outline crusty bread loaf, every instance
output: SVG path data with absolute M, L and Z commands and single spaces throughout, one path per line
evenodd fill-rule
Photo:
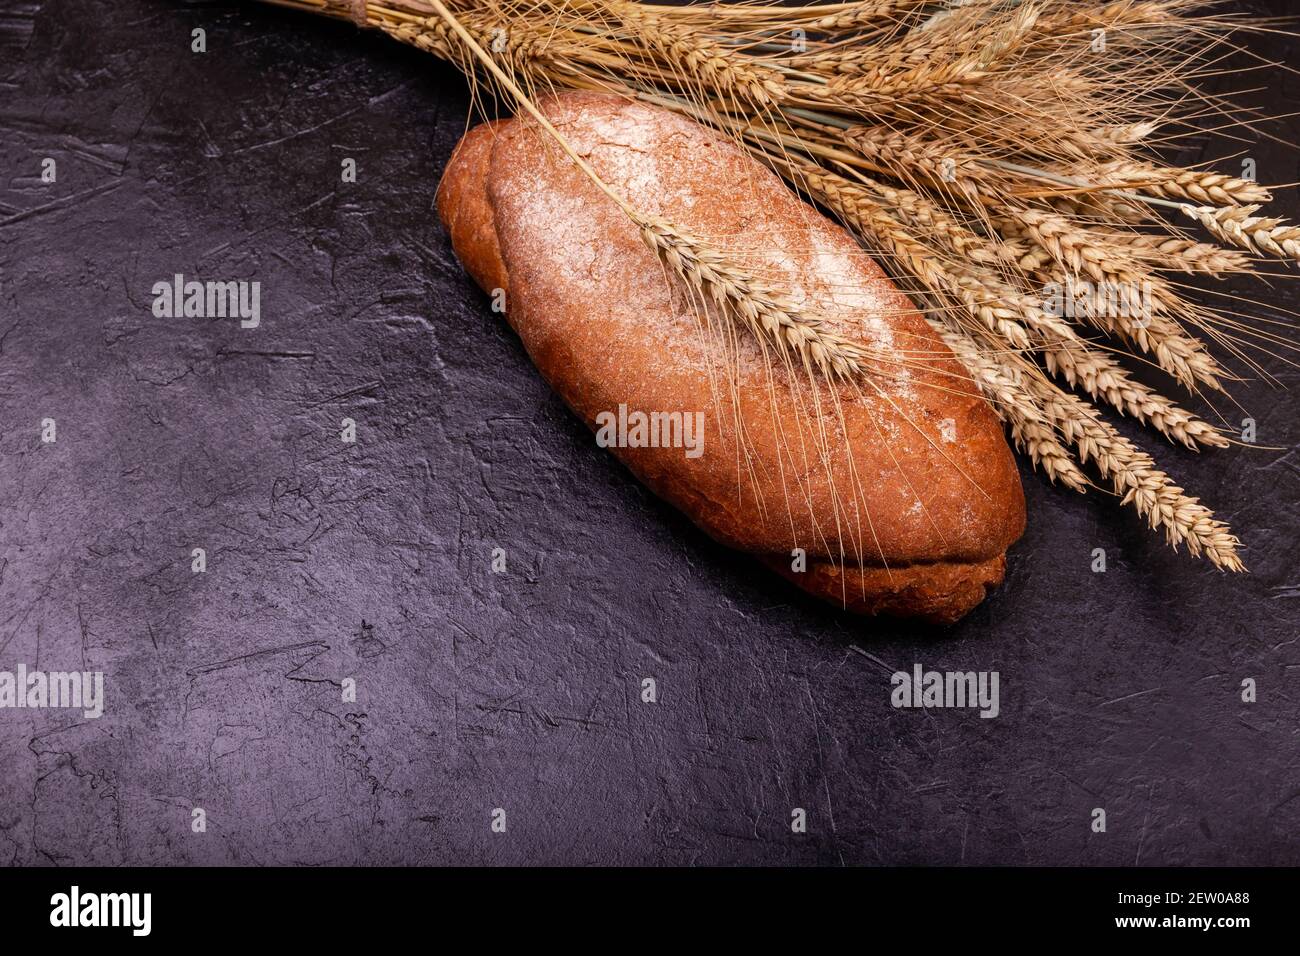
M 1003 576 L 1006 548 L 1023 533 L 1024 501 L 1015 464 L 994 414 L 928 324 L 849 234 L 799 199 L 777 177 L 724 137 L 672 113 L 609 95 L 580 93 L 543 100 L 543 113 L 607 183 L 638 209 L 707 239 L 839 333 L 874 350 L 880 369 L 865 382 L 833 384 L 773 358 L 756 337 L 698 301 L 648 250 L 628 217 L 593 185 L 529 117 L 480 125 L 461 141 L 440 184 L 437 206 L 461 261 L 484 290 L 505 289 L 508 317 L 543 376 L 594 430 L 622 405 L 629 411 L 704 413 L 704 452 L 692 458 L 679 447 L 615 447 L 611 449 L 646 484 L 720 542 L 751 553 L 805 590 L 859 612 L 910 615 L 947 623 L 970 611 Z

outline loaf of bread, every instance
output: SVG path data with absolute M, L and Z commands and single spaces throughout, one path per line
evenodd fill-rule
M 752 555 L 808 592 L 857 612 L 914 616 L 946 624 L 966 614 L 1004 575 L 1006 550 L 1024 531 L 1024 502 L 1017 469 L 996 417 L 928 323 L 847 232 L 804 202 L 775 175 L 726 138 L 675 113 L 605 94 L 573 93 L 541 101 L 542 112 L 601 178 L 634 207 L 705 240 L 829 328 L 870 350 L 876 370 L 863 381 L 832 381 L 791 361 L 700 298 L 646 246 L 630 220 L 529 117 L 479 125 L 459 143 L 438 190 L 438 209 L 459 259 L 483 289 L 504 291 L 508 320 L 546 380 L 640 480 L 720 542 Z

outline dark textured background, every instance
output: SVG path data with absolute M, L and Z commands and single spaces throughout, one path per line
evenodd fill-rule
M 1161 461 L 1230 520 L 1249 545 L 1250 576 L 1228 577 L 1168 549 L 1101 494 L 1079 499 L 1026 472 L 1030 529 L 1011 554 L 1007 584 L 962 624 L 946 631 L 853 618 L 817 603 L 712 542 L 638 486 L 547 389 L 508 329 L 462 272 L 433 213 L 434 186 L 468 115 L 465 83 L 436 60 L 346 25 L 254 5 L 0 0 L 0 667 L 106 670 L 109 712 L 96 722 L 65 711 L 0 711 L 0 863 L 1006 863 L 1013 864 L 1300 863 L 1300 593 L 1296 392 L 1241 389 L 1266 449 L 1197 456 L 1160 447 Z M 941 669 L 997 669 L 1002 675 L 1002 717 L 890 709 L 888 671 L 918 663 Z M 262 282 L 262 328 L 246 332 L 229 320 L 154 319 L 149 289 L 172 274 Z M 1267 182 L 1299 179 L 1297 151 L 1265 139 L 1242 144 Z M 1280 113 L 1300 99 L 1300 77 L 1277 69 L 1234 84 L 1265 87 L 1251 102 Z M 1294 279 L 1239 289 L 1270 304 L 1242 306 L 1259 317 L 1296 304 Z M 341 704 L 338 680 L 357 677 L 361 701 Z M 641 677 L 658 680 L 660 703 L 639 702 Z M 809 809 L 809 833 L 788 831 L 794 806 Z M 489 574 L 489 551 L 507 549 L 509 573 Z M 356 446 L 337 440 L 342 417 L 359 422 Z M 57 418 L 58 443 L 39 443 L 39 420 Z M 509 832 L 493 836 L 487 814 L 506 807 Z M 191 548 L 208 549 L 208 573 L 190 573 Z M 340 184 L 342 158 L 358 159 L 359 182 Z M 1091 808 L 1107 809 L 1108 833 L 1089 832 Z M 208 54 L 189 52 L 194 26 L 207 28 Z M 208 833 L 190 833 L 191 808 L 207 809 Z M 1240 702 L 1242 678 L 1258 680 L 1259 703 Z M 1092 548 L 1107 549 L 1109 572 L 1089 572 Z M 58 160 L 57 184 L 39 182 L 44 156 Z M 1275 360 L 1268 367 L 1294 388 L 1297 372 Z M 1256 46 L 1294 59 L 1283 39 Z M 1300 123 L 1267 128 L 1294 142 Z M 1194 143 L 1178 160 L 1205 159 Z

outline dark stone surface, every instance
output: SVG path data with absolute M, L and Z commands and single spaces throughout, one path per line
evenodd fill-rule
M 1145 864 L 1300 863 L 1298 468 L 1296 394 L 1255 385 L 1238 390 L 1266 446 L 1198 456 L 1158 447 L 1163 463 L 1230 520 L 1249 545 L 1250 576 L 1228 577 L 1167 548 L 1106 496 L 1059 492 L 1026 471 L 1031 523 L 1001 590 L 959 626 L 944 631 L 853 618 L 816 603 L 711 541 L 638 486 L 563 407 L 457 264 L 432 208 L 437 178 L 468 117 L 465 83 L 437 60 L 344 25 L 257 6 L 5 0 L 0 35 L 0 577 L 0 668 L 104 670 L 109 706 L 98 721 L 67 711 L 0 710 L 0 863 L 871 863 Z M 890 708 L 890 670 L 927 668 L 999 671 L 1002 716 Z M 261 326 L 151 315 L 152 284 L 174 275 L 261 281 Z M 1268 182 L 1300 179 L 1293 148 L 1265 139 L 1240 144 Z M 1259 299 L 1240 311 L 1278 320 L 1295 304 L 1294 279 L 1233 288 Z M 1272 87 L 1254 101 L 1282 113 L 1300 92 L 1292 73 L 1228 84 Z M 640 703 L 640 679 L 656 678 L 660 703 Z M 809 833 L 790 833 L 792 807 L 808 809 Z M 1294 387 L 1296 370 L 1271 358 L 1265 367 Z M 491 808 L 507 808 L 507 833 L 489 831 Z M 508 573 L 490 573 L 491 548 L 506 549 Z M 202 26 L 209 52 L 190 53 L 190 29 Z M 1090 573 L 1090 552 L 1106 548 L 1108 573 Z M 357 421 L 356 445 L 338 440 L 343 417 Z M 1107 810 L 1108 832 L 1090 833 L 1092 808 Z M 40 182 L 42 158 L 57 160 L 57 183 Z M 1240 701 L 1243 678 L 1258 681 L 1258 703 Z M 190 572 L 193 548 L 207 549 L 207 573 Z M 343 678 L 358 681 L 358 703 L 341 702 Z M 194 807 L 207 810 L 207 833 L 190 832 Z M 359 164 L 356 184 L 339 181 L 345 157 Z M 45 417 L 57 420 L 57 443 L 39 441 Z M 1293 142 L 1300 125 L 1267 127 Z M 1282 39 L 1260 48 L 1293 59 Z

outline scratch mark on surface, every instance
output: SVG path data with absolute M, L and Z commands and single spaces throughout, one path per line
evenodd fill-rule
M 261 650 L 244 655 L 191 668 L 186 673 L 191 677 L 199 677 L 231 667 L 277 655 L 307 649 L 329 650 L 329 645 L 319 641 L 308 641 L 299 643 Z
M 12 215 L 0 220 L 0 229 L 26 219 L 61 209 L 118 189 L 122 184 L 122 180 L 114 180 L 75 194 L 52 201 Z
M 1158 687 L 1137 692 L 1105 701 L 1096 706 L 1102 707 L 1159 692 L 1163 688 Z
M 810 687 L 805 680 L 804 688 L 813 716 L 813 725 L 816 739 L 818 755 L 818 769 L 821 776 L 827 805 L 828 818 L 832 835 L 832 842 L 840 856 L 841 866 L 844 863 L 842 853 L 838 848 L 837 833 L 832 799 L 825 767 L 825 758 L 820 729 L 820 721 L 816 706 L 812 696 Z

